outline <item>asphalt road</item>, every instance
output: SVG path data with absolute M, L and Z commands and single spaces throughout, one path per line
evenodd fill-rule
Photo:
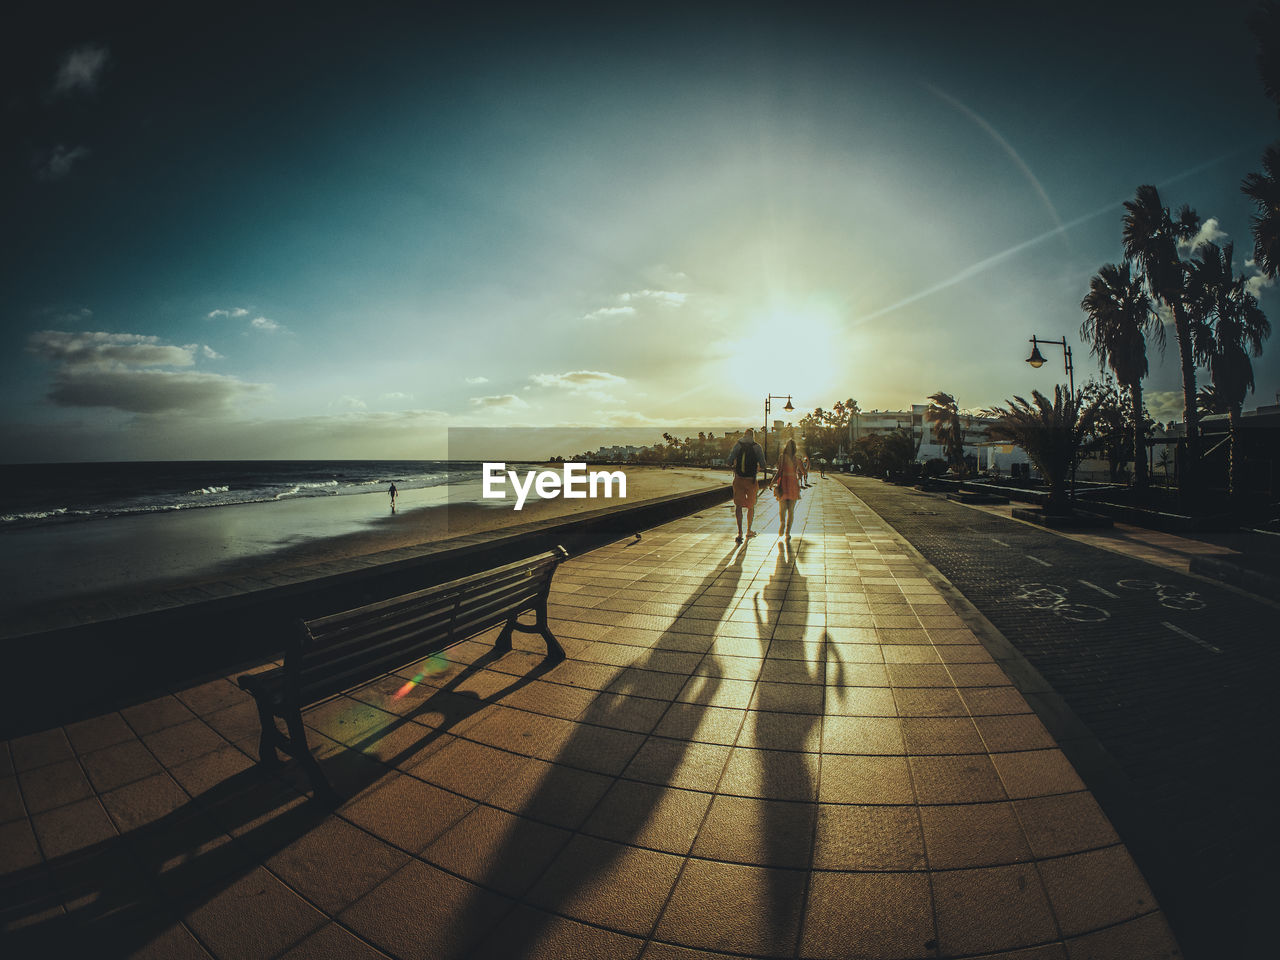
M 1082 543 L 1035 526 L 948 501 L 944 496 L 842 475 L 838 479 L 914 546 L 1035 668 L 1071 711 L 1042 714 L 1130 847 L 1166 911 L 1188 958 L 1221 958 L 1269 955 L 1276 949 L 1268 918 L 1277 901 L 1277 793 L 1280 606 L 1267 600 Z M 1075 717 L 1093 737 L 1071 738 Z M 1039 711 L 1044 701 L 1028 696 Z

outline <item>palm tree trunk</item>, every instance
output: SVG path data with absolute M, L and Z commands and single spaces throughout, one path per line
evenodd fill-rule
M 1142 414 L 1142 388 L 1139 381 L 1131 388 L 1132 414 L 1134 425 L 1134 483 L 1135 489 L 1142 491 L 1147 488 L 1148 480 L 1145 437 L 1145 426 Z
M 1198 446 L 1198 413 L 1196 405 L 1195 366 L 1189 323 L 1184 309 L 1180 301 L 1174 300 L 1172 305 L 1175 321 L 1175 327 L 1180 357 L 1184 398 L 1184 414 L 1185 434 L 1191 446 Z
M 1240 470 L 1242 463 L 1242 453 L 1239 448 L 1241 408 L 1241 404 L 1231 404 L 1229 411 L 1229 497 L 1233 505 L 1238 505 L 1243 495 L 1240 480 Z

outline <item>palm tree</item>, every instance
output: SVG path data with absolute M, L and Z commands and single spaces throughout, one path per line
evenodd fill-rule
M 1274 143 L 1265 149 L 1262 159 L 1264 173 L 1249 173 L 1242 182 L 1240 190 L 1254 201 L 1257 211 L 1252 220 L 1252 229 L 1254 237 L 1254 259 L 1260 271 L 1269 277 L 1274 277 L 1280 269 L 1280 143 Z
M 1184 304 L 1185 282 L 1185 266 L 1178 255 L 1177 244 L 1190 239 L 1199 231 L 1200 221 L 1195 212 L 1184 205 L 1175 219 L 1163 205 L 1157 189 L 1151 185 L 1138 186 L 1135 199 L 1124 203 L 1123 238 L 1126 257 L 1138 264 L 1150 295 L 1172 311 L 1180 358 L 1184 398 L 1184 421 L 1187 440 L 1194 445 L 1198 435 L 1198 420 L 1195 402 L 1195 358 L 1189 322 Z
M 937 442 L 946 449 L 948 461 L 963 475 L 965 468 L 963 451 L 964 439 L 964 432 L 961 424 L 957 402 L 950 394 L 940 391 L 928 397 L 931 402 L 924 415 L 926 421 L 933 425 L 933 432 Z
M 1260 357 L 1263 343 L 1270 333 L 1270 325 L 1256 299 L 1245 287 L 1247 277 L 1235 275 L 1232 264 L 1234 252 L 1231 242 L 1220 248 L 1216 243 L 1206 242 L 1198 247 L 1191 261 L 1189 273 L 1189 301 L 1192 311 L 1197 359 L 1208 366 L 1215 389 L 1227 407 L 1230 430 L 1229 486 L 1232 499 L 1240 495 L 1240 470 L 1242 458 L 1238 445 L 1241 408 L 1246 395 L 1255 388 L 1250 357 Z
M 1017 395 L 1005 407 L 997 407 L 988 412 L 997 419 L 987 430 L 991 439 L 1011 442 L 1021 447 L 1049 485 L 1049 499 L 1044 511 L 1051 515 L 1070 514 L 1071 506 L 1067 491 L 1067 484 L 1080 447 L 1097 414 L 1099 400 L 1086 401 L 1055 384 L 1053 402 L 1038 391 L 1033 391 L 1031 404 Z
M 1118 383 L 1129 391 L 1134 429 L 1134 482 L 1137 489 L 1145 489 L 1148 483 L 1142 400 L 1142 380 L 1148 372 L 1146 338 L 1149 333 L 1163 348 L 1164 340 L 1163 327 L 1153 310 L 1140 278 L 1132 274 L 1130 261 L 1119 264 L 1105 264 L 1091 280 L 1090 290 L 1080 304 L 1088 316 L 1081 327 L 1081 338 L 1092 345 L 1092 354 L 1112 369 Z
M 1197 393 L 1197 404 L 1198 412 L 1203 416 L 1228 413 L 1228 405 L 1222 395 L 1214 385 L 1210 384 L 1199 389 Z

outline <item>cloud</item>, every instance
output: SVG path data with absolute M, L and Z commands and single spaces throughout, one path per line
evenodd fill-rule
M 580 370 L 561 374 L 534 374 L 530 379 L 539 386 L 575 390 L 591 389 L 606 385 L 625 383 L 625 378 L 601 371 Z
M 648 301 L 657 303 L 663 306 L 672 307 L 682 306 L 687 301 L 687 293 L 665 290 L 644 289 L 639 291 L 630 292 L 622 294 L 619 299 L 625 303 L 635 301 Z
M 90 94 L 96 92 L 102 73 L 109 59 L 109 52 L 105 46 L 94 44 L 87 44 L 72 50 L 64 57 L 59 66 L 51 92 L 55 96 L 67 96 L 81 91 Z
M 106 369 L 118 366 L 136 367 L 167 366 L 189 367 L 194 364 L 195 346 L 164 345 L 154 336 L 97 332 L 69 332 L 47 330 L 34 333 L 28 339 L 29 350 L 69 367 Z
M 1221 229 L 1217 218 L 1210 217 L 1203 222 L 1197 234 L 1187 241 L 1178 241 L 1178 248 L 1183 251 L 1195 251 L 1202 243 L 1212 242 L 1220 245 L 1222 241 L 1229 238 L 1228 234 Z
M 47 330 L 31 334 L 27 347 L 36 354 L 57 364 L 48 398 L 57 405 L 71 407 L 107 407 L 131 413 L 150 414 L 177 412 L 209 415 L 227 410 L 235 399 L 257 395 L 266 388 L 229 376 L 191 371 L 198 353 L 208 359 L 220 358 L 215 350 L 195 344 L 183 346 L 164 344 L 156 336 L 99 332 L 71 332 Z
M 1260 298 L 1262 290 L 1272 287 L 1275 283 L 1275 279 L 1259 272 L 1255 260 L 1247 259 L 1244 264 L 1247 269 L 1254 270 L 1254 274 L 1246 279 L 1245 289 L 1256 298 Z
M 381 395 L 380 399 L 386 401 L 405 401 L 413 399 L 413 395 L 408 393 L 400 392 L 392 392 Z
M 527 408 L 528 404 L 520 398 L 512 394 L 470 398 L 469 403 L 473 406 L 486 409 L 512 409 Z
M 634 316 L 636 312 L 635 308 L 630 306 L 617 306 L 615 307 L 602 307 L 588 313 L 583 316 L 583 320 L 593 321 L 607 319 L 614 319 L 626 316 Z
M 682 307 L 688 299 L 688 295 L 682 292 L 662 289 L 645 289 L 621 293 L 617 298 L 618 305 L 600 307 L 584 315 L 582 319 L 590 321 L 604 320 L 635 316 L 637 312 L 636 305 L 653 304 L 668 308 Z
M 105 407 L 138 414 L 180 413 L 210 415 L 229 410 L 234 400 L 260 393 L 264 389 L 261 385 L 247 383 L 233 377 L 209 373 L 122 369 L 65 369 L 57 373 L 48 398 L 56 404 L 71 407 Z
M 249 323 L 253 329 L 259 330 L 270 333 L 282 330 L 283 326 L 275 321 L 263 316 L 257 316 Z
M 343 395 L 333 402 L 331 406 L 341 407 L 352 410 L 363 410 L 367 409 L 367 405 L 361 398 L 350 395 Z
M 69 174 L 76 163 L 89 155 L 91 150 L 81 145 L 70 149 L 59 143 L 51 151 L 38 153 L 35 165 L 37 178 L 44 181 L 56 181 L 64 178 Z
M 482 376 L 465 377 L 465 382 L 470 385 L 480 385 L 489 382 L 489 378 Z
M 1143 401 L 1152 419 L 1158 422 L 1182 421 L 1184 412 L 1183 395 L 1180 390 L 1161 391 L 1153 390 L 1146 390 L 1143 394 Z
M 226 358 L 207 345 L 200 346 L 200 353 L 203 358 L 212 360 L 223 359 Z
M 212 310 L 207 314 L 207 318 L 211 319 L 226 318 L 241 318 L 247 316 L 250 312 L 245 308 L 237 307 L 223 309 L 221 308 Z

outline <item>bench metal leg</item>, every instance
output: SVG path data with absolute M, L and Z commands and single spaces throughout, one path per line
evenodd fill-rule
M 313 786 L 316 799 L 328 802 L 335 802 L 340 799 L 315 758 L 310 751 L 300 711 L 286 718 L 291 740 L 291 751 L 306 772 Z
M 545 624 L 539 630 L 546 643 L 548 651 L 545 660 L 552 662 L 558 662 L 562 661 L 566 658 L 566 654 L 563 648 L 557 639 L 551 632 Z
M 275 726 L 274 715 L 270 708 L 261 700 L 257 702 L 261 731 L 259 745 L 259 759 L 261 764 L 266 767 L 273 767 L 279 764 L 279 760 L 276 748 L 280 735 Z
M 546 661 L 553 662 L 559 662 L 564 660 L 566 656 L 564 649 L 549 628 L 547 607 L 549 588 L 548 580 L 548 588 L 542 595 L 540 604 L 536 611 L 536 620 L 534 629 L 542 635 L 547 647 Z

